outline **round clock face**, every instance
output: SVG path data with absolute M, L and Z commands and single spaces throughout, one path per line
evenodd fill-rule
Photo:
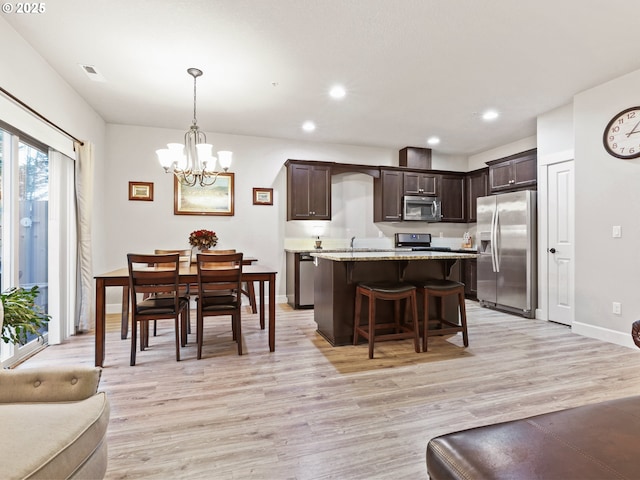
M 603 136 L 603 143 L 607 152 L 613 156 L 622 159 L 630 159 L 640 157 L 640 105 L 623 110 L 612 118 L 605 128 Z

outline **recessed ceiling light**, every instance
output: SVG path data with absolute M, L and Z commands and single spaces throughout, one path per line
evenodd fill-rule
M 303 122 L 302 129 L 307 132 L 311 132 L 315 130 L 316 128 L 316 126 L 314 122 L 310 121 Z
M 344 87 L 340 85 L 335 85 L 330 89 L 329 94 L 332 98 L 337 99 L 341 99 L 345 97 L 346 93 L 346 91 Z
M 488 121 L 489 121 L 497 119 L 499 115 L 497 111 L 493 110 L 488 110 L 483 113 L 482 118 L 483 120 Z
M 440 139 L 437 137 L 434 136 L 427 139 L 427 144 L 432 145 L 436 145 L 440 143 Z

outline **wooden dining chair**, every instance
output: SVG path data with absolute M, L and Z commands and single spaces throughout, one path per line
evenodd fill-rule
M 202 354 L 204 317 L 230 315 L 232 320 L 232 337 L 238 344 L 238 355 L 242 355 L 241 318 L 241 299 L 242 253 L 214 254 L 201 253 L 197 255 L 197 274 L 198 282 L 197 313 L 196 333 L 197 337 L 197 359 L 201 358 Z
M 188 301 L 180 295 L 179 275 L 180 261 L 180 254 L 128 254 L 129 286 L 131 294 L 132 316 L 131 341 L 131 356 L 130 365 L 135 366 L 138 325 L 140 325 L 140 350 L 144 351 L 148 346 L 148 330 L 150 320 L 174 319 L 174 323 L 176 354 L 176 361 L 180 361 L 181 327 L 186 329 L 186 316 Z
M 254 282 L 243 282 L 243 287 L 242 292 L 249 300 L 251 309 L 253 314 L 257 314 L 257 306 L 255 293 Z M 226 249 L 224 250 L 204 250 L 200 253 L 217 254 L 225 254 L 236 253 L 236 249 Z
M 182 267 L 190 267 L 192 258 L 192 249 L 157 249 L 153 251 L 156 254 L 167 254 L 178 253 L 180 265 Z M 180 286 L 180 296 L 188 300 L 187 311 L 187 320 L 186 331 L 183 332 L 182 339 L 183 339 L 182 346 L 185 346 L 187 342 L 187 333 L 191 333 L 191 321 L 190 300 L 191 298 L 190 285 L 186 284 Z M 157 336 L 157 322 L 154 321 L 154 328 L 153 335 Z

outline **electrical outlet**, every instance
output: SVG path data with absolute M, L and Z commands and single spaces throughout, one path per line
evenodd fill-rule
M 613 314 L 620 315 L 621 315 L 621 303 L 619 302 L 613 302 L 612 306 L 612 310 Z

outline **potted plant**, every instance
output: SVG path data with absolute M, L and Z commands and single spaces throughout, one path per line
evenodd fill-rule
M 1 334 L 1 338 L 5 343 L 22 344 L 27 343 L 29 335 L 33 335 L 42 336 L 39 330 L 51 319 L 50 315 L 46 314 L 40 306 L 35 304 L 35 300 L 39 293 L 38 285 L 35 285 L 29 289 L 21 287 L 14 287 L 0 293 L 1 301 L 0 316 Z

